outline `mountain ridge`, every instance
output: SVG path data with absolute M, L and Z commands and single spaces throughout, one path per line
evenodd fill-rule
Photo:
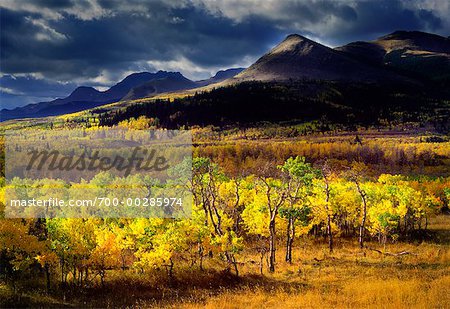
M 361 61 L 367 61 L 373 64 L 381 66 L 385 66 L 401 70 L 406 73 L 410 73 L 417 77 L 446 82 L 450 85 L 450 39 L 439 35 L 418 31 L 395 31 L 395 32 L 382 36 L 375 40 L 371 41 L 360 41 L 354 42 L 335 48 L 335 50 L 342 52 L 355 58 Z
M 163 77 L 171 72 L 159 71 L 155 73 L 143 72 L 130 74 L 122 80 L 105 91 L 99 91 L 92 87 L 84 86 L 80 86 L 73 90 L 66 98 L 59 98 L 51 101 L 34 103 L 12 109 L 2 109 L 0 112 L 2 121 L 19 117 L 26 118 L 38 116 L 38 117 L 58 115 L 59 113 L 50 112 L 52 108 L 63 111 L 72 112 L 76 112 L 84 109 L 83 102 L 85 103 L 86 107 L 90 108 L 120 100 L 131 88 L 139 85 L 144 82 L 157 77 L 158 78 Z M 65 105 L 69 108 L 64 109 L 60 107 Z
M 350 56 L 297 34 L 293 34 L 287 36 L 283 41 L 257 60 L 254 64 L 227 82 L 232 83 L 247 81 L 266 81 L 300 79 L 308 79 L 362 82 L 399 81 L 408 81 L 408 78 L 383 70 L 382 68 L 374 67 Z
M 138 86 L 132 88 L 121 100 L 133 100 L 146 97 L 152 96 L 161 93 L 176 91 L 194 88 L 198 85 L 195 82 L 185 77 L 179 72 L 175 72 L 169 75 L 162 78 L 154 79 Z
M 162 93 L 181 91 L 192 94 L 249 81 L 270 82 L 287 82 L 295 80 L 314 81 L 327 81 L 345 83 L 371 83 L 388 86 L 399 85 L 419 86 L 418 90 L 432 80 L 448 81 L 450 86 L 450 39 L 442 36 L 416 31 L 396 31 L 372 41 L 356 41 L 340 47 L 331 48 L 297 34 L 291 34 L 246 69 L 239 68 L 220 71 L 208 80 L 194 81 L 185 78 L 181 73 L 160 71 L 153 73 L 143 72 L 131 74 L 108 90 L 101 92 L 91 87 L 78 87 L 68 97 L 48 102 L 33 104 L 13 110 L 1 110 L 2 120 L 27 117 L 41 117 L 62 112 L 66 103 L 69 108 L 66 113 L 78 111 L 122 100 L 132 100 L 147 97 L 152 97 Z M 52 112 L 52 108 L 61 112 Z M 10 117 L 5 119 L 5 113 Z
M 214 76 L 209 79 L 197 82 L 189 80 L 179 72 L 170 72 L 160 70 L 154 73 L 144 72 L 132 73 L 116 84 L 104 91 L 99 91 L 92 87 L 84 86 L 80 86 L 73 90 L 66 98 L 60 98 L 47 102 L 42 102 L 34 103 L 12 109 L 4 109 L 0 110 L 0 120 L 3 121 L 11 119 L 52 116 L 60 115 L 66 113 L 72 113 L 123 100 L 133 100 L 158 94 L 162 92 L 170 92 L 194 88 L 216 82 L 224 79 Z M 228 77 L 236 70 L 241 69 L 228 69 L 219 74 L 224 74 Z

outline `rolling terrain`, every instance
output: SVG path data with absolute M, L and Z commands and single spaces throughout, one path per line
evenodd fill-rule
M 185 125 L 227 125 L 251 123 L 266 121 L 307 121 L 324 118 L 336 123 L 374 124 L 394 121 L 401 122 L 414 121 L 425 125 L 431 122 L 442 131 L 448 127 L 449 101 L 450 96 L 446 80 L 450 68 L 448 62 L 450 55 L 449 39 L 430 33 L 398 31 L 369 42 L 356 42 L 333 49 L 296 34 L 288 35 L 284 40 L 246 69 L 231 69 L 219 72 L 211 79 L 194 82 L 177 72 L 137 73 L 131 75 L 105 92 L 101 92 L 89 87 L 78 87 L 69 97 L 49 102 L 34 104 L 12 110 L 1 110 L 1 120 L 62 115 L 82 111 L 81 122 L 93 117 L 99 118 L 100 124 L 111 125 L 128 117 L 146 116 L 158 118 L 162 124 L 174 127 Z
M 389 71 L 382 68 L 376 67 L 354 58 L 349 55 L 337 51 L 299 35 L 294 34 L 286 37 L 286 39 L 266 54 L 259 59 L 247 69 L 227 82 L 236 83 L 246 81 L 274 81 L 297 80 L 305 79 L 310 80 L 316 80 L 358 82 L 412 82 L 407 78 Z
M 428 65 L 429 58 L 440 61 L 448 55 L 445 38 L 421 33 L 396 32 L 372 42 L 359 42 L 333 49 L 298 35 L 291 35 L 248 68 L 224 70 L 207 80 L 193 81 L 176 72 L 134 73 L 104 92 L 90 87 L 78 87 L 66 98 L 0 112 L 11 117 L 0 125 L 0 195 L 0 307 L 189 308 L 322 308 L 446 308 L 450 302 L 450 294 L 445 292 L 450 283 L 450 95 L 444 75 L 438 75 L 435 66 Z M 166 184 L 192 194 L 190 215 L 176 218 L 148 218 L 147 208 L 136 218 L 79 218 L 74 207 L 75 218 L 7 218 L 11 197 L 16 200 L 50 199 L 87 202 L 104 201 L 104 207 L 149 201 L 149 206 L 159 209 L 158 200 L 167 199 Z M 189 135 L 188 143 L 177 143 L 175 148 L 188 147 L 188 157 L 178 165 L 171 164 L 178 151 L 169 154 L 169 180 L 153 178 L 149 173 L 116 176 L 101 163 L 122 158 L 125 153 L 131 153 L 130 164 L 143 138 L 154 137 L 169 129 L 178 129 Z M 57 164 L 71 174 L 76 168 L 81 180 L 69 181 L 55 177 L 52 169 L 47 178 L 10 177 L 8 163 L 22 163 L 38 144 L 44 145 L 44 155 L 55 148 L 67 155 Z M 98 173 L 89 166 L 70 167 L 75 149 L 92 162 L 99 160 Z M 113 146 L 107 157 L 97 155 L 103 141 Z M 156 140 L 155 150 L 169 146 L 164 140 Z M 421 64 L 421 68 L 404 64 L 404 58 Z M 9 128 L 20 134 L 8 137 Z M 438 69 L 449 72 L 441 62 Z M 139 169 L 143 161 L 136 157 Z
M 54 116 L 76 112 L 123 100 L 131 100 L 154 96 L 161 93 L 190 89 L 208 85 L 212 83 L 216 83 L 233 76 L 243 70 L 237 68 L 217 72 L 217 74 L 209 79 L 198 81 L 191 81 L 178 72 L 173 72 L 159 71 L 155 73 L 144 72 L 131 74 L 121 81 L 107 90 L 102 92 L 95 89 L 96 88 L 82 86 L 75 89 L 68 97 L 54 100 L 49 102 L 42 102 L 28 105 L 10 110 L 4 109 L 0 111 L 0 117 L 1 121 L 12 119 Z
M 275 123 L 283 122 L 300 123 L 322 119 L 326 122 L 340 125 L 350 130 L 357 125 L 370 126 L 387 126 L 412 123 L 421 127 L 432 127 L 439 132 L 447 132 L 449 127 L 449 90 L 440 83 L 433 82 L 424 75 L 418 76 L 416 72 L 398 67 L 383 58 L 399 48 L 407 46 L 419 50 L 437 51 L 441 54 L 446 52 L 447 38 L 422 33 L 396 32 L 378 39 L 379 45 L 372 43 L 358 43 L 357 46 L 364 46 L 366 58 L 361 57 L 346 47 L 332 49 L 299 35 L 290 35 L 278 45 L 260 58 L 252 65 L 235 76 L 215 84 L 149 100 L 140 100 L 120 106 L 117 105 L 94 110 L 85 117 L 98 117 L 100 125 L 114 125 L 126 119 L 142 116 L 157 118 L 161 126 L 171 128 L 178 128 L 182 126 L 256 126 L 260 123 L 268 122 Z M 405 38 L 418 36 L 427 38 L 413 41 Z M 411 53 L 405 52 L 404 58 L 413 57 Z M 418 62 L 427 61 L 419 57 Z
M 433 80 L 442 81 L 449 81 L 450 75 L 450 39 L 433 34 L 417 31 L 397 31 L 370 42 L 354 42 L 335 49 L 340 51 L 357 59 L 378 65 L 384 65 L 390 67 L 399 69 L 405 72 L 413 73 L 417 77 L 429 78 Z

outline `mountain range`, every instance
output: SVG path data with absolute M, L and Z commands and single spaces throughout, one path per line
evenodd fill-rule
M 406 73 L 414 73 L 416 77 L 423 77 L 438 81 L 444 80 L 448 82 L 450 79 L 450 38 L 443 37 L 438 35 L 416 31 L 397 31 L 370 42 L 354 42 L 335 49 L 341 51 L 361 61 L 377 65 L 384 65 L 399 69 Z
M 217 72 L 214 76 L 207 80 L 195 81 L 191 81 L 178 72 L 159 71 L 155 73 L 144 72 L 131 74 L 115 85 L 105 91 L 99 91 L 92 87 L 81 86 L 75 89 L 68 97 L 46 102 L 42 102 L 28 105 L 10 110 L 4 109 L 0 110 L 0 117 L 1 121 L 12 119 L 23 118 L 54 116 L 64 114 L 76 112 L 115 102 L 122 100 L 132 100 L 146 97 L 150 97 L 160 93 L 178 91 L 195 88 L 208 85 L 214 83 L 220 82 L 237 74 L 243 70 L 243 68 L 235 68 Z
M 335 81 L 354 84 L 407 85 L 423 85 L 431 82 L 446 87 L 450 86 L 450 39 L 438 35 L 416 31 L 397 31 L 372 41 L 365 42 L 359 41 L 335 48 L 328 47 L 297 34 L 289 35 L 279 44 L 246 69 L 231 69 L 219 72 L 211 79 L 199 81 L 191 81 L 178 72 L 169 72 L 161 71 L 154 73 L 145 72 L 132 74 L 108 90 L 101 92 L 91 87 L 78 87 L 66 98 L 29 105 L 11 110 L 0 110 L 1 120 L 20 118 L 51 116 L 79 111 L 122 100 L 132 100 L 154 96 L 159 93 L 172 92 L 191 89 L 192 92 L 251 81 L 276 82 L 284 82 L 294 80 Z
M 360 82 L 400 81 L 407 81 L 406 77 L 398 75 L 383 68 L 360 60 L 344 52 L 330 48 L 299 35 L 289 35 L 288 37 L 273 49 L 259 59 L 247 69 L 228 81 L 233 83 L 253 80 L 264 81 L 279 81 L 292 79 L 325 80 Z

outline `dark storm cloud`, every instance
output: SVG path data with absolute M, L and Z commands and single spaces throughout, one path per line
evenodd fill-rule
M 444 1 L 395 0 L 373 1 L 321 1 L 317 0 L 291 1 L 267 0 L 258 2 L 254 0 L 229 0 L 225 1 L 185 0 L 180 1 L 154 0 L 149 1 L 75 0 L 53 1 L 49 0 L 25 1 L 3 0 L 1 4 L 1 74 L 28 76 L 44 80 L 43 89 L 46 81 L 65 92 L 62 82 L 102 86 L 113 84 L 129 72 L 162 69 L 179 70 L 190 77 L 203 78 L 215 69 L 248 64 L 288 34 L 294 32 L 310 36 L 330 45 L 339 45 L 355 40 L 366 40 L 398 30 L 426 30 L 448 35 L 448 24 L 444 17 L 449 13 Z M 16 78 L 17 87 L 13 83 L 8 85 L 8 96 L 22 92 L 21 103 L 28 93 L 31 97 L 39 97 L 33 88 L 19 90 L 19 82 Z
M 418 30 L 436 32 L 446 35 L 449 30 L 449 25 L 443 25 L 442 17 L 449 13 L 448 5 L 444 11 L 438 12 L 420 8 L 414 5 L 415 1 L 395 0 L 357 1 L 307 1 L 290 1 L 282 2 L 276 13 L 266 15 L 271 22 L 288 32 L 298 32 L 313 36 L 331 45 L 340 45 L 356 40 L 371 40 L 383 35 L 399 30 Z
M 357 16 L 357 12 L 351 7 L 344 2 L 316 1 L 307 1 L 303 2 L 288 2 L 283 6 L 281 11 L 287 23 L 289 24 L 295 21 L 305 23 L 310 23 L 314 24 L 323 22 L 324 20 L 333 16 L 343 20 L 355 20 Z
M 356 40 L 371 40 L 383 35 L 390 33 L 396 30 L 415 30 L 436 31 L 442 26 L 441 19 L 432 12 L 423 9 L 415 10 L 405 7 L 402 1 L 390 0 L 384 0 L 380 1 L 359 1 L 354 8 L 357 17 L 347 24 L 347 28 L 343 31 L 336 27 L 330 34 L 334 37 L 331 41 L 337 44 L 341 44 Z
M 66 79 L 72 77 L 95 77 L 103 70 L 120 68 L 127 69 L 134 63 L 148 60 L 167 61 L 183 56 L 199 65 L 224 65 L 237 60 L 244 55 L 252 55 L 264 52 L 267 41 L 273 39 L 274 26 L 261 18 L 253 17 L 241 23 L 236 24 L 226 18 L 213 16 L 204 11 L 191 6 L 183 8 L 170 10 L 162 7 L 157 12 L 149 11 L 150 16 L 143 14 L 128 14 L 120 12 L 113 16 L 90 20 L 80 20 L 70 14 L 61 20 L 50 20 L 45 23 L 52 31 L 50 32 L 39 24 L 33 24 L 19 12 L 13 12 L 7 9 L 2 10 L 2 24 L 10 24 L 2 30 L 2 44 L 3 72 L 12 73 L 39 72 L 48 77 Z M 39 34 L 44 37 L 40 40 L 36 38 Z

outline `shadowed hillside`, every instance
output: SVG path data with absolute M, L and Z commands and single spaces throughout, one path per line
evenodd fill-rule
M 407 78 L 382 69 L 377 67 L 373 67 L 365 63 L 299 35 L 288 35 L 285 40 L 259 59 L 250 67 L 230 80 L 230 82 L 239 82 L 252 80 L 269 81 L 278 80 L 301 79 L 332 80 L 362 82 L 379 82 L 396 81 L 411 82 Z
M 371 63 L 395 68 L 412 73 L 416 76 L 449 82 L 450 78 L 450 39 L 438 35 L 417 31 L 397 31 L 370 42 L 354 42 L 336 49 L 363 61 L 367 61 Z

